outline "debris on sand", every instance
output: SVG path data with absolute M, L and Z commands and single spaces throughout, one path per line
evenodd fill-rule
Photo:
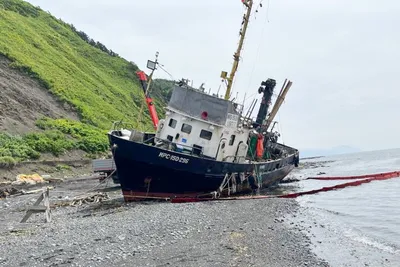
M 22 194 L 22 190 L 20 190 L 14 187 L 9 187 L 5 188 L 0 188 L 0 199 L 3 198 L 5 198 L 11 195 Z
M 45 188 L 40 188 L 42 189 L 37 189 L 28 191 L 22 190 L 22 192 L 20 193 L 25 194 L 34 194 L 42 192 L 44 189 Z M 55 188 L 53 187 L 46 187 L 47 189 L 52 190 Z
M 290 183 L 299 182 L 300 180 L 296 178 L 287 178 L 279 182 L 282 184 L 285 184 Z
M 32 185 L 44 183 L 48 183 L 40 175 L 35 173 L 36 174 L 28 175 L 24 174 L 20 174 L 16 177 L 16 181 L 12 182 L 12 185 L 18 185 L 27 184 Z
M 39 189 L 32 190 L 28 191 L 14 187 L 6 187 L 4 188 L 0 188 L 0 199 L 3 198 L 10 197 L 8 196 L 24 195 L 35 194 L 39 193 L 43 191 L 43 188 Z M 54 187 L 46 187 L 50 190 L 54 189 Z
M 84 204 L 99 203 L 109 199 L 109 197 L 107 193 L 100 193 L 99 192 L 95 193 L 87 194 L 83 196 L 76 197 L 70 202 L 70 206 L 80 206 Z

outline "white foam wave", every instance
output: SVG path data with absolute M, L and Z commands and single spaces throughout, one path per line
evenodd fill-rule
M 345 234 L 345 236 L 355 241 L 383 251 L 393 254 L 400 254 L 400 250 L 394 246 L 380 242 L 364 235 L 361 235 L 351 230 L 347 230 L 344 234 Z

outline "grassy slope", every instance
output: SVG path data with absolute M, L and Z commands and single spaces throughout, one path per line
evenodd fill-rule
M 36 74 L 41 79 L 51 92 L 61 100 L 72 104 L 82 117 L 82 121 L 105 129 L 110 127 L 112 121 L 123 119 L 137 125 L 136 119 L 143 97 L 135 72 L 138 68 L 124 59 L 117 57 L 112 57 L 85 42 L 66 24 L 56 19 L 47 13 L 19 0 L 0 0 L 0 52 L 14 61 L 14 66 Z M 150 125 L 149 117 L 146 117 L 145 125 Z M 155 102 L 160 108 L 160 103 Z
M 144 106 L 145 114 L 141 123 L 137 121 L 138 114 L 144 99 L 136 74 L 137 66 L 119 57 L 113 57 L 82 40 L 71 26 L 53 17 L 49 14 L 21 0 L 0 0 L 0 53 L 13 60 L 12 67 L 18 68 L 37 79 L 54 95 L 60 100 L 68 103 L 76 108 L 84 124 L 66 120 L 53 120 L 39 121 L 38 126 L 46 131 L 43 133 L 14 138 L 10 138 L 5 135 L 0 135 L 0 144 L 3 148 L 0 152 L 0 166 L 2 161 L 9 162 L 24 160 L 30 158 L 37 158 L 41 152 L 52 152 L 56 155 L 68 150 L 78 148 L 90 153 L 102 152 L 107 150 L 107 140 L 104 129 L 109 129 L 113 121 L 122 119 L 136 126 L 142 126 L 147 130 L 152 129 L 150 119 Z M 165 81 L 159 86 L 155 83 L 154 89 L 155 103 L 160 116 L 165 99 Z M 66 142 L 62 137 L 63 133 L 70 142 Z

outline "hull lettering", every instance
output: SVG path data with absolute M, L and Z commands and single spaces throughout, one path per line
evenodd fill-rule
M 174 161 L 179 163 L 188 164 L 189 160 L 189 159 L 173 155 L 163 152 L 160 152 L 158 157 L 169 160 Z

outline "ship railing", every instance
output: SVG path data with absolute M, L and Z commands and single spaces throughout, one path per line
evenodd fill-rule
M 235 162 L 239 163 L 244 161 L 246 160 L 246 156 L 227 156 L 223 158 L 223 161 L 231 162 Z M 242 159 L 243 161 L 240 160 Z
M 298 152 L 298 150 L 289 146 L 278 143 L 275 143 L 275 147 L 285 151 L 289 154 L 297 154 Z
M 143 140 L 143 143 L 147 144 L 151 144 L 158 147 L 164 147 L 165 149 L 186 154 L 194 155 L 199 157 L 202 158 L 211 158 L 209 157 L 204 155 L 203 152 L 203 148 L 187 145 L 182 144 L 156 137 L 157 136 L 153 136 L 145 140 Z
M 134 130 L 133 124 L 126 123 L 121 121 L 117 121 L 113 123 L 111 131 L 118 131 L 121 129 L 131 129 L 131 135 L 128 140 L 143 143 L 149 145 L 160 147 L 164 147 L 168 150 L 197 156 L 201 158 L 207 158 L 212 159 L 212 157 L 207 156 L 203 154 L 203 148 L 201 147 L 192 146 L 174 142 L 169 140 L 163 139 L 155 136 L 155 133 L 148 133 L 140 131 Z
M 167 146 L 168 150 L 172 150 L 173 151 L 182 153 L 186 154 L 195 155 L 199 157 L 205 157 L 205 155 L 203 153 L 203 148 L 199 147 L 192 146 L 174 142 L 169 140 L 162 139 L 157 137 L 153 137 L 155 142 L 160 142 L 162 147 L 162 145 Z

